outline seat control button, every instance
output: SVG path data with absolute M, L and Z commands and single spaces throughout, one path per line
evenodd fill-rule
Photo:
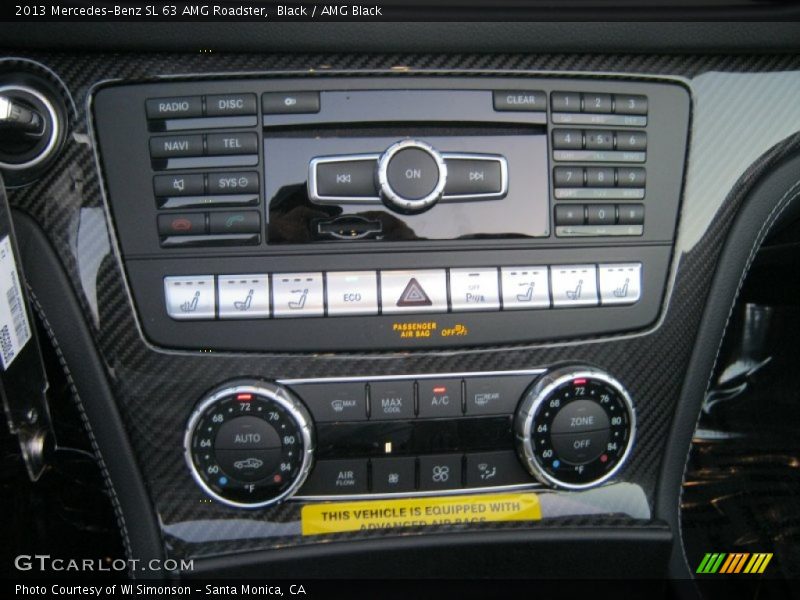
M 634 304 L 640 299 L 641 291 L 642 266 L 639 262 L 628 264 L 599 264 L 599 273 L 601 304 L 606 305 L 615 305 Z
M 594 306 L 598 304 L 596 265 L 566 265 L 551 267 L 551 283 L 553 302 L 553 307 L 588 306 Z
M 218 275 L 218 288 L 219 318 L 227 319 L 268 318 L 270 314 L 270 292 L 269 279 L 267 275 Z
M 207 276 L 171 276 L 164 279 L 165 300 L 167 312 L 171 318 L 179 320 L 213 319 L 215 315 L 216 303 L 215 299 L 214 278 L 211 274 Z

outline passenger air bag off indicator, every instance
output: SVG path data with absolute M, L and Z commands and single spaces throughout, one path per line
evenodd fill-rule
M 523 521 L 536 521 L 541 519 L 541 509 L 538 496 L 530 492 L 513 493 L 368 501 L 315 504 L 304 506 L 301 513 L 303 535 L 313 535 L 382 529 L 490 522 Z

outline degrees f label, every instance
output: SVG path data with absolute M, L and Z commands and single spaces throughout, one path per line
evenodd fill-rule
M 11 245 L 10 236 L 6 235 L 0 242 L 0 358 L 2 362 L 3 370 L 7 370 L 13 361 L 31 337 L 31 329 L 28 320 L 17 267 Z

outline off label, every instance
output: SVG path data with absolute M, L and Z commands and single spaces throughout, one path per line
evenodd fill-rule
M 541 519 L 541 509 L 538 497 L 534 492 L 479 495 L 409 499 L 332 503 L 304 506 L 301 513 L 303 535 L 312 535 L 380 529 L 488 522 L 515 521 L 535 521 Z

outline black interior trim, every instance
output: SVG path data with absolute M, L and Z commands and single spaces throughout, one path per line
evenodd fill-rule
M 799 134 L 772 149 L 755 170 L 745 175 L 737 186 L 739 192 L 748 195 L 729 233 L 718 262 L 716 271 L 708 296 L 703 317 L 675 416 L 662 467 L 656 500 L 655 516 L 667 521 L 675 532 L 680 532 L 680 514 L 679 505 L 684 469 L 702 403 L 732 308 L 755 253 L 770 230 L 770 220 L 780 216 L 779 207 L 782 203 L 791 203 L 800 191 L 800 187 L 792 188 L 800 183 L 800 154 L 785 158 L 788 152 L 795 151 L 800 144 Z M 675 543 L 670 564 L 670 577 L 687 578 L 692 576 L 686 564 L 681 543 Z
M 134 457 L 128 437 L 81 310 L 58 258 L 41 229 L 30 217 L 13 209 L 13 220 L 27 280 L 44 312 L 66 362 L 109 474 L 125 521 L 132 558 L 140 559 L 144 564 L 153 559 L 163 559 L 163 547 L 155 514 L 141 474 Z M 147 577 L 152 578 L 159 572 L 149 572 Z
M 800 7 L 779 6 L 749 14 L 750 22 L 638 22 L 633 28 L 629 22 L 597 22 L 602 19 L 631 17 L 622 13 L 582 10 L 569 16 L 587 21 L 493 22 L 416 22 L 406 23 L 374 22 L 354 23 L 332 22 L 306 23 L 273 21 L 261 23 L 249 22 L 71 22 L 67 28 L 63 23 L 47 22 L 25 27 L 15 23 L 0 24 L 0 38 L 6 48 L 43 49 L 53 51 L 63 49 L 153 51 L 198 51 L 202 48 L 217 52 L 228 51 L 281 52 L 399 52 L 406 53 L 429 52 L 534 52 L 541 53 L 574 52 L 584 54 L 589 48 L 594 53 L 632 52 L 709 53 L 757 54 L 773 52 L 787 53 L 800 48 L 800 23 L 796 22 Z M 661 16 L 673 20 L 687 18 L 686 12 L 674 11 Z M 551 8 L 538 14 L 537 19 L 557 19 Z M 756 20 L 769 18 L 780 22 L 764 22 Z M 448 19 L 460 13 L 448 12 Z M 733 18 L 725 12 L 725 19 Z

